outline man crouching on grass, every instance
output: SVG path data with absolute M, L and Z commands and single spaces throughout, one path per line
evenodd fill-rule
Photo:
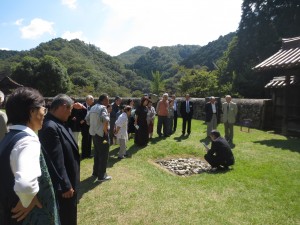
M 230 165 L 234 165 L 235 161 L 232 151 L 229 144 L 225 139 L 221 137 L 220 132 L 216 130 L 212 130 L 210 134 L 210 137 L 212 141 L 211 148 L 206 147 L 207 154 L 204 155 L 205 160 L 210 164 L 212 168 L 216 168 L 216 170 L 228 170 Z

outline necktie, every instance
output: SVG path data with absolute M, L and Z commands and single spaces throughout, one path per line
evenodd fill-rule
M 227 105 L 227 112 L 229 112 L 229 102 Z
M 186 105 L 186 112 L 189 113 L 190 112 L 189 103 L 187 100 Z

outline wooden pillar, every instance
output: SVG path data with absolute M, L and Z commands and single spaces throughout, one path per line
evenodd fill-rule
M 284 98 L 283 107 L 283 111 L 282 128 L 282 133 L 283 135 L 287 135 L 288 133 L 288 108 L 289 98 L 290 80 L 290 75 L 286 75 L 285 78 L 285 84 L 286 84 L 284 88 L 284 93 L 283 100 Z

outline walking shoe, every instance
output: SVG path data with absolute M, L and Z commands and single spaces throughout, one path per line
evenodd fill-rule
M 111 180 L 113 178 L 110 176 L 106 176 L 105 178 L 101 179 L 98 178 L 96 181 L 97 182 L 103 182 Z

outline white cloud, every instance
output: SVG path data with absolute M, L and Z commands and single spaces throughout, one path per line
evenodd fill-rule
M 0 48 L 0 50 L 4 50 L 9 51 L 11 49 L 7 48 Z
M 62 34 L 62 38 L 65 39 L 69 40 L 69 41 L 73 39 L 79 39 L 83 41 L 87 41 L 87 40 L 86 36 L 85 38 L 82 31 L 78 31 L 74 32 L 67 31 Z
M 22 18 L 20 19 L 19 19 L 15 21 L 15 25 L 20 26 L 22 25 L 24 19 Z
M 40 38 L 43 34 L 47 33 L 51 35 L 55 35 L 55 33 L 53 27 L 54 22 L 50 22 L 39 18 L 36 18 L 32 20 L 28 26 L 25 26 L 21 28 L 20 29 L 22 35 L 20 36 L 24 39 L 36 39 Z
M 77 7 L 77 0 L 62 0 L 62 4 L 67 6 L 68 7 L 72 9 L 76 9 Z

